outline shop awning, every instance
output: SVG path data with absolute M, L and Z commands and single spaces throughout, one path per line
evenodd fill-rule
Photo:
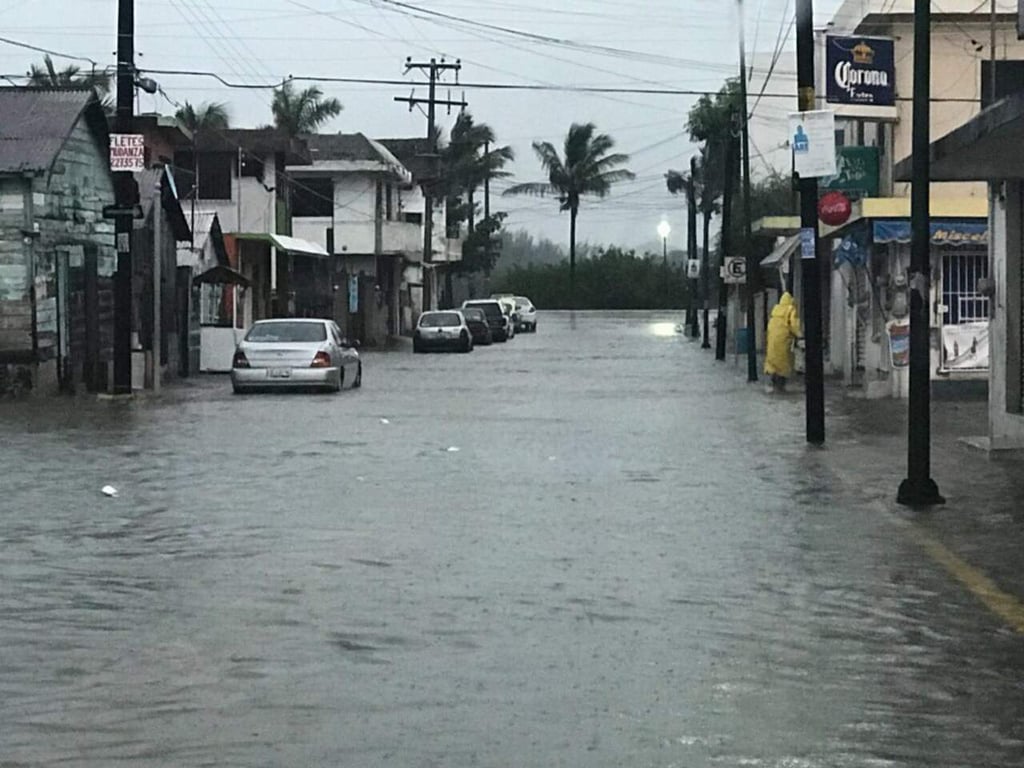
M 217 265 L 194 277 L 193 284 L 236 284 L 245 287 L 249 287 L 251 282 L 248 278 L 235 270 L 229 267 L 221 265 Z
M 284 235 L 268 233 L 242 233 L 233 235 L 239 240 L 267 242 L 285 253 L 325 258 L 329 256 L 325 248 L 316 243 L 298 238 Z
M 800 240 L 799 234 L 788 237 L 760 262 L 761 268 L 770 268 L 777 267 L 784 262 L 788 262 L 794 252 L 799 248 Z
M 954 220 L 949 221 L 933 220 L 929 222 L 930 240 L 933 245 L 950 247 L 971 246 L 985 246 L 988 242 L 988 226 L 986 221 Z M 874 244 L 901 243 L 911 243 L 911 222 L 907 219 L 897 219 L 895 220 L 874 220 L 871 224 Z

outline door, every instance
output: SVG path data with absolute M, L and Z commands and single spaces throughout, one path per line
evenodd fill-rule
M 945 249 L 942 256 L 942 304 L 941 308 L 942 326 L 941 332 L 942 344 L 941 368 L 945 371 L 984 371 L 988 369 L 988 350 L 989 298 L 977 292 L 978 280 L 988 277 L 988 259 L 986 251 L 955 249 Z
M 70 253 L 66 250 L 57 249 L 56 254 L 55 274 L 56 282 L 56 306 L 57 338 L 56 342 L 58 386 L 62 392 L 74 392 L 74 387 L 73 375 L 70 363 L 70 348 L 71 344 L 70 333 L 71 328 L 69 295 L 70 291 Z

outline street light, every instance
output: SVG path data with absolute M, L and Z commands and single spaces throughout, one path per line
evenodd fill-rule
M 659 224 L 657 228 L 658 235 L 662 238 L 663 246 L 663 264 L 667 264 L 667 238 L 671 231 L 671 225 L 663 219 Z

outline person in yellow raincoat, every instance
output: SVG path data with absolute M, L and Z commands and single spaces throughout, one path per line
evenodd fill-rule
M 772 310 L 767 329 L 767 346 L 764 370 L 765 374 L 770 377 L 769 391 L 784 391 L 787 378 L 792 376 L 794 364 L 794 342 L 801 337 L 799 315 L 792 295 L 788 291 L 783 293 L 778 303 Z

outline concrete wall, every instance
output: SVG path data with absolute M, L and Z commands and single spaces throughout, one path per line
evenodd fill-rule
M 199 200 L 202 210 L 215 211 L 218 215 L 222 229 L 226 233 L 276 233 L 276 189 L 277 181 L 274 155 L 270 155 L 259 158 L 263 162 L 264 174 L 262 180 L 251 177 L 238 177 L 236 168 L 232 181 L 232 200 Z M 202 170 L 200 158 L 200 175 Z
M 335 177 L 334 190 L 335 209 L 334 214 L 335 242 L 335 251 L 340 253 L 363 254 L 371 254 L 375 252 L 375 220 L 377 180 L 372 174 L 342 174 Z
M 1015 181 L 1005 184 L 1005 194 L 1000 195 L 1001 185 L 993 185 L 995 194 L 990 215 L 990 235 L 991 273 L 994 278 L 995 293 L 990 325 L 989 416 L 989 435 L 992 449 L 1024 448 L 1024 416 L 1020 408 L 1021 348 L 1020 330 L 1022 298 L 1021 294 L 1024 236 L 1024 224 L 1022 220 L 1023 182 Z

